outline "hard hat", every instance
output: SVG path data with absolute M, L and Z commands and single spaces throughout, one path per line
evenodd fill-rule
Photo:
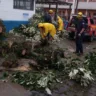
M 51 15 L 54 11 L 53 10 L 49 10 L 49 12 Z
M 57 16 L 57 19 L 60 19 L 60 16 Z
M 79 12 L 77 16 L 77 18 L 82 18 L 83 14 L 82 12 Z
M 39 23 L 38 26 L 39 27 L 43 27 L 43 23 Z
M 82 16 L 83 14 L 84 13 L 80 12 L 77 14 Z

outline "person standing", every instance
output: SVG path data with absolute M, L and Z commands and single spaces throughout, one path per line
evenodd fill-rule
M 54 18 L 55 18 L 55 15 L 53 10 L 49 10 L 49 14 L 51 17 L 52 22 L 55 26 L 57 30 L 57 32 L 58 34 L 62 34 L 62 32 L 64 28 L 64 24 L 62 18 L 60 16 L 57 16 L 57 18 L 56 21 L 55 20 Z M 55 23 L 56 22 L 56 24 Z M 55 22 L 54 21 L 55 21 Z
M 54 11 L 50 9 L 48 12 L 48 13 L 51 17 L 52 22 L 51 23 L 55 22 L 54 21 L 55 15 Z
M 61 16 L 57 16 L 57 20 L 58 26 L 57 31 L 58 31 L 57 35 L 58 33 L 61 38 L 63 34 L 64 25 L 63 20 L 59 17 Z
M 83 20 L 83 16 L 82 12 L 79 12 L 77 16 L 77 21 L 75 25 L 76 29 L 75 39 L 76 41 L 76 52 L 74 52 L 78 55 L 83 55 L 83 40 L 85 27 L 85 21 Z
M 50 15 L 46 12 L 44 14 L 44 22 L 47 23 L 52 23 L 52 20 Z

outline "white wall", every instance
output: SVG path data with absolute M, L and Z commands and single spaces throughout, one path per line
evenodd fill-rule
M 96 2 L 79 2 L 78 9 L 85 9 L 96 10 Z
M 83 9 L 96 10 L 96 2 L 79 2 L 78 7 L 78 9 Z M 62 8 L 67 9 L 65 8 L 69 9 L 69 6 L 65 5 L 59 5 L 58 7 L 62 9 Z M 43 7 L 48 8 L 50 7 L 47 5 L 43 5 Z M 52 8 L 56 8 L 56 6 L 55 5 L 51 5 Z M 36 6 L 38 7 L 42 5 L 38 4 Z
M 26 10 L 13 9 L 13 0 L 0 0 L 0 17 L 2 20 L 6 20 L 19 21 L 26 21 L 35 13 L 35 9 L 34 7 L 34 11 Z M 22 14 L 28 14 L 26 17 Z M 35 2 L 34 1 L 34 5 L 35 7 Z

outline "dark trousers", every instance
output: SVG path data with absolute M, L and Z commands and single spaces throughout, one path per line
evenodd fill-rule
M 83 34 L 80 36 L 79 37 L 77 33 L 76 38 L 76 53 L 83 53 L 83 40 L 84 34 Z

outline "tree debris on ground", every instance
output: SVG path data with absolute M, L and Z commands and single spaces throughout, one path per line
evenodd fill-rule
M 10 77 L 10 79 L 14 82 L 22 85 L 26 88 L 30 90 L 46 90 L 50 95 L 51 93 L 51 85 L 55 82 L 62 83 L 62 81 L 58 79 L 60 79 L 64 77 L 70 79 L 71 79 L 77 82 L 77 81 L 83 86 L 87 86 L 95 79 L 93 78 L 96 73 L 95 68 L 96 70 L 96 53 L 93 52 L 87 55 L 85 59 L 85 62 L 80 60 L 77 58 L 70 57 L 66 57 L 64 53 L 66 52 L 66 50 L 59 48 L 55 48 L 55 50 L 52 46 L 46 45 L 48 46 L 42 46 L 41 41 L 39 30 L 38 31 L 37 25 L 39 22 L 43 22 L 42 14 L 39 12 L 38 12 L 30 19 L 30 23 L 27 25 L 21 25 L 17 28 L 14 28 L 9 34 L 11 39 L 7 38 L 9 40 L 5 42 L 5 41 L 2 42 L 1 40 L 0 45 L 0 54 L 2 58 L 5 58 L 5 60 L 2 64 L 3 67 L 8 68 L 12 68 L 16 67 L 16 68 L 20 65 L 18 61 L 18 60 L 22 58 L 25 59 L 30 59 L 34 61 L 35 62 L 30 62 L 28 63 L 31 69 L 31 71 L 23 72 L 14 72 Z M 53 43 L 59 40 L 58 36 L 57 39 L 53 41 Z M 21 38 L 22 37 L 25 39 L 21 40 Z M 19 37 L 19 39 L 15 39 L 18 37 Z

